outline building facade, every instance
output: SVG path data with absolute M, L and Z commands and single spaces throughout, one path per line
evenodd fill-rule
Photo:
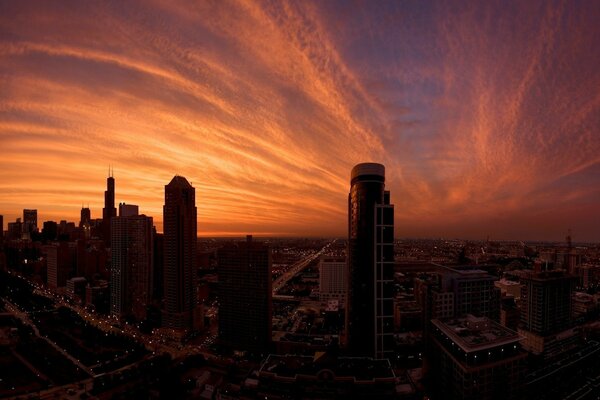
M 139 321 L 146 317 L 146 308 L 150 303 L 152 296 L 153 258 L 153 219 L 144 215 L 131 215 L 124 217 L 114 217 L 111 221 L 111 278 L 110 282 L 111 292 L 111 314 L 116 317 L 132 316 Z
M 469 315 L 460 318 L 444 320 L 432 319 L 431 340 L 434 347 L 433 356 L 432 380 L 436 384 L 431 386 L 436 398 L 469 400 L 504 399 L 519 399 L 525 370 L 526 352 L 522 351 L 519 343 L 521 339 L 517 333 L 502 326 L 486 317 L 476 317 Z
M 385 169 L 382 164 L 364 163 L 355 166 L 351 173 L 351 185 L 348 202 L 349 239 L 348 248 L 348 298 L 346 310 L 346 337 L 348 349 L 353 356 L 365 356 L 379 359 L 389 357 L 394 350 L 393 327 L 393 317 L 394 209 L 390 202 L 390 192 L 385 190 Z
M 262 243 L 256 242 L 249 236 L 245 242 L 237 242 L 225 246 L 218 251 L 219 301 L 219 339 L 221 343 L 233 349 L 247 351 L 257 354 L 267 354 L 270 349 L 272 329 L 272 290 L 271 253 L 269 247 Z
M 344 305 L 346 300 L 347 286 L 347 280 L 346 276 L 347 264 L 345 257 L 333 256 L 321 256 L 319 264 L 319 298 L 321 301 L 338 300 L 339 304 Z
M 163 326 L 171 329 L 182 335 L 194 329 L 194 313 L 196 305 L 195 296 L 195 283 L 197 236 L 197 210 L 195 204 L 195 190 L 185 178 L 180 176 L 175 176 L 165 188 L 165 204 L 163 208 L 164 246 L 164 301 Z

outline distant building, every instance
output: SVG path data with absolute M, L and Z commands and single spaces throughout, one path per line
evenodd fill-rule
M 17 218 L 15 222 L 9 222 L 7 225 L 7 239 L 9 240 L 13 240 L 20 239 L 22 236 L 23 225 L 21 221 L 21 218 Z
M 87 208 L 82 208 L 80 212 L 80 218 L 79 227 L 83 227 L 86 225 L 90 226 L 91 222 L 91 213 L 90 208 L 85 207 Z
M 575 273 L 579 280 L 578 285 L 582 288 L 587 289 L 591 287 L 600 283 L 600 265 L 584 264 L 575 268 Z
M 0 241 L 1 241 L 4 235 L 4 230 L 3 215 L 0 215 Z
M 23 209 L 23 224 L 22 228 L 25 235 L 29 238 L 31 233 L 38 231 L 37 216 L 37 209 Z
M 67 293 L 70 297 L 78 302 L 82 303 L 86 300 L 86 295 L 85 291 L 86 291 L 87 280 L 83 277 L 73 277 L 75 278 L 68 279 L 66 285 L 66 289 Z
M 521 290 L 522 286 L 519 282 L 511 281 L 507 279 L 500 279 L 493 284 L 500 289 L 502 294 L 506 294 L 512 296 L 515 300 L 519 300 L 521 295 Z
M 196 318 L 195 275 L 196 270 L 197 234 L 197 210 L 195 204 L 195 190 L 185 178 L 180 176 L 175 176 L 165 188 L 165 204 L 163 209 L 164 241 L 164 303 L 163 326 L 174 330 L 176 334 L 181 335 L 196 329 L 201 322 Z
M 119 216 L 123 217 L 130 216 L 134 216 L 139 214 L 139 207 L 136 205 L 127 204 L 123 203 L 119 203 Z
M 519 343 L 521 339 L 518 334 L 485 317 L 478 318 L 471 315 L 443 321 L 436 319 L 432 320 L 431 339 L 435 347 L 432 370 L 434 374 L 431 381 L 436 383 L 431 386 L 437 396 L 444 399 L 485 400 L 490 399 L 519 399 L 521 386 L 523 382 L 525 361 L 527 355 L 521 348 Z
M 319 297 L 321 301 L 338 300 L 340 304 L 345 305 L 347 290 L 347 279 L 346 275 L 347 265 L 345 257 L 323 256 L 320 258 L 319 269 Z
M 105 199 L 102 218 L 102 237 L 107 247 L 110 247 L 111 231 L 110 233 L 111 225 L 111 218 L 116 217 L 115 198 L 115 180 L 111 173 L 109 168 L 109 176 L 107 179 L 107 189 L 105 192 Z
M 348 300 L 346 310 L 346 339 L 350 355 L 371 357 L 379 359 L 390 357 L 394 349 L 393 327 L 394 265 L 394 206 L 390 204 L 390 192 L 385 190 L 385 168 L 382 164 L 365 163 L 354 166 L 351 173 L 351 185 L 348 200 L 349 241 L 348 246 Z
M 47 286 L 54 289 L 61 287 L 65 287 L 72 271 L 72 260 L 70 248 L 67 242 L 60 242 L 62 243 L 44 246 L 42 249 L 46 256 L 47 268 Z
M 152 233 L 153 219 L 144 215 L 131 215 L 111 218 L 111 279 L 110 283 L 111 291 L 111 314 L 118 317 L 132 316 L 138 320 L 144 319 L 146 315 L 146 307 L 150 304 L 152 296 L 153 258 L 153 240 Z
M 58 233 L 58 224 L 54 221 L 46 221 L 43 223 L 42 236 L 46 241 L 51 241 L 56 240 Z
M 218 250 L 219 301 L 219 341 L 228 347 L 238 350 L 249 351 L 256 354 L 265 354 L 270 350 L 272 327 L 272 292 L 271 255 L 269 247 L 265 244 L 253 241 L 249 235 L 247 241 L 232 243 Z

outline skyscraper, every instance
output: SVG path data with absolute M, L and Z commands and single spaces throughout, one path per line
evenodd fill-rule
M 522 277 L 520 323 L 518 333 L 524 337 L 523 346 L 527 351 L 545 358 L 550 358 L 563 352 L 576 345 L 579 338 L 571 328 L 572 320 L 572 296 L 577 278 L 566 273 L 562 270 L 548 271 L 532 272 Z
M 110 247 L 111 231 L 110 233 L 111 223 L 111 218 L 116 216 L 115 199 L 115 181 L 109 168 L 109 176 L 107 179 L 107 189 L 105 192 L 105 205 L 103 209 L 102 226 L 103 239 L 108 247 Z
M 139 213 L 139 208 L 137 205 L 133 205 L 124 203 L 119 203 L 119 216 L 125 216 L 138 215 Z
M 80 218 L 79 227 L 82 228 L 86 225 L 89 227 L 91 222 L 91 213 L 90 208 L 84 208 L 82 207 L 80 214 Z
M 351 355 L 385 358 L 394 350 L 393 329 L 393 313 L 394 209 L 390 202 L 390 192 L 385 190 L 385 168 L 382 164 L 365 163 L 354 166 L 351 173 L 351 186 L 348 201 L 349 236 L 348 251 L 348 300 L 346 324 L 347 345 Z
M 246 242 L 239 242 L 224 246 L 218 252 L 219 300 L 219 340 L 225 345 L 233 349 L 249 351 L 258 354 L 263 354 L 268 352 L 271 340 L 272 324 L 272 312 L 271 301 L 272 297 L 271 256 L 269 247 L 265 244 L 252 241 L 252 237 L 248 236 Z
M 27 235 L 31 234 L 33 232 L 38 230 L 37 219 L 37 209 L 23 209 L 23 233 Z
M 3 215 L 0 215 L 0 239 L 2 239 L 4 235 L 4 230 L 3 219 Z
M 195 204 L 195 190 L 185 178 L 180 176 L 175 176 L 165 188 L 165 204 L 163 210 L 164 238 L 164 304 L 163 325 L 182 333 L 193 330 L 194 325 L 194 313 L 196 304 L 194 291 L 197 241 L 197 210 Z
M 111 218 L 111 279 L 110 283 L 111 293 L 111 314 L 118 317 L 132 316 L 138 320 L 144 319 L 146 315 L 146 306 L 150 304 L 152 296 L 153 250 L 153 219 L 144 215 L 130 215 Z

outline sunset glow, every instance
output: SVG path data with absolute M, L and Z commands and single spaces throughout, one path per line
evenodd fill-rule
M 38 208 L 39 221 L 67 219 L 78 222 L 80 206 L 89 204 L 93 218 L 101 218 L 108 166 L 114 167 L 116 201 L 136 204 L 162 229 L 164 187 L 176 173 L 186 177 L 195 188 L 200 236 L 245 235 L 346 236 L 350 169 L 359 162 L 383 163 L 396 212 L 396 237 L 445 237 L 562 240 L 570 228 L 575 241 L 600 240 L 600 2 L 594 1 L 564 2 L 528 1 L 440 2 L 252 1 L 4 1 L 0 0 L 0 209 L 5 225 L 22 216 L 22 208 Z

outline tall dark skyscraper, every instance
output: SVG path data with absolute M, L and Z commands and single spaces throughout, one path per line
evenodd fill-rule
M 164 238 L 164 304 L 163 325 L 182 333 L 194 329 L 194 312 L 196 307 L 194 276 L 196 264 L 197 232 L 197 210 L 195 204 L 195 190 L 185 178 L 180 176 L 175 176 L 165 188 L 165 204 L 163 210 Z
M 111 314 L 117 317 L 132 316 L 138 320 L 144 319 L 146 315 L 146 306 L 150 304 L 152 296 L 153 260 L 153 225 L 152 218 L 144 215 L 130 215 L 111 218 L 111 279 L 110 283 L 111 291 Z
M 0 238 L 3 238 L 4 234 L 3 216 L 4 215 L 0 215 Z
M 105 192 L 105 205 L 103 209 L 103 220 L 102 225 L 103 239 L 106 245 L 110 247 L 111 231 L 110 233 L 111 225 L 111 218 L 117 216 L 115 205 L 115 181 L 109 169 L 109 176 L 107 179 L 107 189 Z
M 272 297 L 271 256 L 269 247 L 262 243 L 252 241 L 251 235 L 246 241 L 225 246 L 218 251 L 219 301 L 219 340 L 225 345 L 236 350 L 244 350 L 259 354 L 267 353 L 271 342 L 272 322 Z
M 363 163 L 355 166 L 351 173 L 351 186 L 348 201 L 349 234 L 348 253 L 348 299 L 346 325 L 347 344 L 351 355 L 379 358 L 388 358 L 394 349 L 393 330 L 393 296 L 394 232 L 394 209 L 390 202 L 390 192 L 385 190 L 385 166 L 374 163 Z

